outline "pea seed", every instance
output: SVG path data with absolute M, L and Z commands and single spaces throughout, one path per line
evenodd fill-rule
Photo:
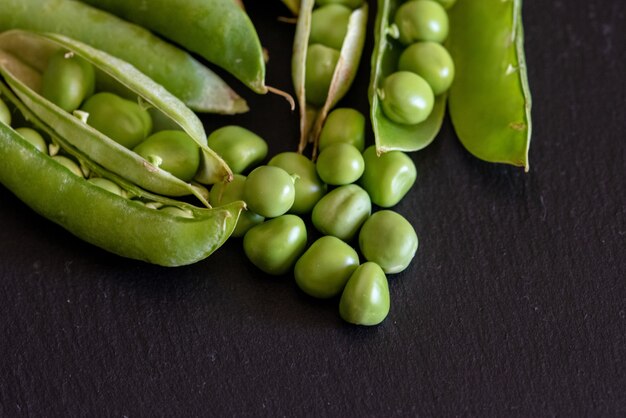
M 434 95 L 431 88 L 425 80 L 416 74 L 406 71 L 399 71 L 390 75 L 384 80 L 380 96 L 382 108 L 385 115 L 393 121 L 402 124 L 413 125 L 425 121 L 432 111 L 434 104 Z
M 320 44 L 312 44 L 308 46 L 306 62 L 306 77 L 305 84 L 306 98 L 307 102 L 317 106 L 322 106 L 326 100 L 334 72 L 340 55 L 339 51 Z
M 346 143 L 335 143 L 325 148 L 320 154 L 316 163 L 317 171 L 320 177 L 325 183 L 333 185 L 343 185 L 353 183 L 361 177 L 364 169 L 364 163 L 363 158 L 358 149 L 351 145 Z
M 15 131 L 20 134 L 23 138 L 31 144 L 38 150 L 43 153 L 47 154 L 48 148 L 46 143 L 42 136 L 35 130 L 30 128 L 24 127 L 16 128 Z
M 406 194 L 415 182 L 417 173 L 415 165 L 408 155 L 400 151 L 391 151 L 377 155 L 375 146 L 370 146 L 364 153 L 365 169 L 363 175 L 360 180 L 360 183 L 367 192 L 372 200 L 372 202 L 381 207 L 390 207 L 396 205 Z
M 444 7 L 444 9 L 448 10 L 452 8 L 455 4 L 457 0 L 435 0 Z
M 243 200 L 243 194 L 246 177 L 239 174 L 235 174 L 232 181 L 227 183 L 225 182 L 217 183 L 211 188 L 209 202 L 214 207 L 219 207 L 236 201 Z M 243 237 L 247 231 L 254 226 L 264 221 L 264 217 L 253 212 L 249 209 L 241 212 L 238 222 L 232 234 L 235 237 Z
M 309 44 L 321 44 L 334 49 L 340 50 L 347 32 L 349 19 L 352 12 L 349 8 L 338 4 L 330 4 L 318 8 L 313 11 L 311 15 L 311 25 L 309 39 Z
M 332 235 L 344 241 L 350 241 L 356 234 L 361 226 L 371 214 L 371 202 L 368 193 L 360 187 L 353 184 L 349 184 L 336 188 L 323 197 L 315 206 L 312 213 L 312 221 L 317 230 L 326 235 Z
M 364 149 L 365 139 L 365 118 L 363 114 L 355 109 L 347 108 L 337 108 L 330 113 L 327 118 L 321 131 L 319 141 L 319 150 L 321 151 L 329 145 L 336 142 L 344 142 L 355 146 L 361 153 Z
M 11 126 L 11 115 L 10 111 L 7 106 L 1 98 L 0 100 L 0 121 L 8 126 Z
M 441 94 L 448 90 L 451 85 L 454 78 L 454 64 L 452 59 L 446 48 L 440 44 L 433 42 L 419 42 L 410 46 L 401 54 L 398 66 L 399 70 L 412 72 L 422 77 L 431 87 L 435 95 Z
M 443 6 L 435 1 L 427 0 L 414 0 L 405 3 L 398 8 L 395 17 L 395 23 L 398 27 L 400 36 L 399 39 L 403 44 L 408 45 L 418 41 L 430 41 L 442 43 L 446 40 L 448 33 L 449 25 L 448 16 Z
M 208 146 L 220 155 L 230 167 L 234 174 L 238 174 L 242 173 L 261 162 L 267 156 L 268 150 L 268 145 L 261 137 L 246 129 L 238 126 L 225 126 L 213 132 L 208 138 Z
M 93 94 L 95 83 L 95 71 L 91 64 L 80 57 L 64 50 L 60 50 L 52 55 L 44 72 L 42 78 L 41 95 L 67 112 L 71 112 L 78 109 L 83 100 Z
M 51 157 L 60 164 L 66 168 L 72 173 L 79 177 L 83 177 L 83 173 L 78 164 L 76 163 L 72 160 L 64 156 L 58 155 Z
M 163 213 L 166 213 L 173 216 L 177 217 L 188 218 L 192 219 L 193 218 L 193 214 L 191 211 L 183 209 L 178 207 L 172 206 L 164 206 L 159 209 L 158 210 Z
M 381 267 L 372 262 L 366 262 L 358 267 L 348 280 L 341 297 L 339 307 L 340 316 L 346 321 L 353 324 L 370 326 L 379 324 L 385 319 L 389 312 L 390 306 L 390 297 L 387 279 Z
M 186 181 L 190 181 L 198 170 L 200 159 L 199 147 L 189 135 L 182 131 L 167 130 L 161 131 L 150 136 L 133 149 L 133 150 L 152 164 L 168 172 L 182 180 Z
M 93 177 L 87 180 L 92 184 L 101 188 L 109 192 L 117 195 L 124 198 L 124 192 L 120 186 L 112 181 L 105 178 L 99 177 Z
M 260 166 L 253 170 L 248 176 L 244 185 L 244 200 L 252 211 L 262 216 L 271 218 L 285 214 L 293 205 L 295 198 L 295 190 L 293 178 L 284 170 L 278 167 L 268 166 Z

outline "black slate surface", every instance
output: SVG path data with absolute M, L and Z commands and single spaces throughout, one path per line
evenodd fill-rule
M 624 416 L 626 412 L 626 262 L 625 181 L 626 7 L 622 1 L 526 1 L 524 7 L 527 58 L 533 99 L 534 132 L 530 155 L 531 171 L 479 162 L 460 147 L 448 119 L 434 145 L 412 156 L 420 171 L 416 186 L 396 209 L 412 221 L 420 238 L 420 249 L 409 270 L 389 278 L 393 309 L 380 327 L 366 329 L 343 324 L 337 313 L 337 301 L 319 302 L 301 294 L 290 276 L 276 278 L 263 275 L 244 258 L 239 240 L 231 240 L 211 258 L 190 267 L 165 269 L 113 256 L 82 242 L 35 214 L 0 185 L 0 416 L 427 416 Z M 248 99 L 254 111 L 240 117 L 205 117 L 207 129 L 235 122 L 258 132 L 270 142 L 270 153 L 296 149 L 297 119 L 279 96 L 256 97 L 228 78 Z M 288 12 L 277 1 L 246 2 L 269 54 L 268 83 L 291 92 L 289 63 L 294 26 L 275 20 Z M 371 36 L 356 84 L 342 104 L 366 111 Z

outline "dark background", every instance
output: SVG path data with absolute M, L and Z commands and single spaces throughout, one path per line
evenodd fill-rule
M 291 276 L 269 278 L 246 261 L 240 240 L 232 240 L 204 262 L 171 270 L 117 257 L 84 243 L 37 215 L 0 185 L 0 416 L 304 416 L 626 416 L 626 300 L 625 143 L 626 7 L 622 1 L 527 1 L 524 6 L 527 57 L 533 101 L 533 134 L 528 175 L 520 169 L 477 161 L 461 147 L 447 118 L 435 143 L 412 156 L 418 168 L 418 182 L 396 209 L 412 222 L 420 238 L 420 248 L 408 271 L 389 277 L 392 307 L 386 322 L 375 328 L 353 327 L 339 319 L 336 300 L 321 302 L 305 296 L 296 287 Z M 259 133 L 269 141 L 271 155 L 297 147 L 297 117 L 279 96 L 254 96 L 229 77 L 230 83 L 248 99 L 253 111 L 240 117 L 205 117 L 207 130 L 236 122 Z M 289 62 L 294 27 L 275 18 L 289 14 L 278 1 L 248 1 L 248 9 L 269 52 L 267 83 L 292 92 Z M 372 39 L 370 35 L 356 84 L 342 103 L 367 112 L 367 89 Z

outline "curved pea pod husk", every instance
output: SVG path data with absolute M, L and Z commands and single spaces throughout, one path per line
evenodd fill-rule
M 17 30 L 0 33 L 0 74 L 18 97 L 34 114 L 58 133 L 69 145 L 78 149 L 98 164 L 148 191 L 167 196 L 181 196 L 193 194 L 208 206 L 203 188 L 183 181 L 155 166 L 134 152 L 122 146 L 85 123 L 77 117 L 59 108 L 40 95 L 41 72 L 46 68 L 48 60 L 59 49 L 68 50 L 94 65 L 98 79 L 105 80 L 126 95 L 133 96 L 167 118 L 168 122 L 189 134 L 201 149 L 201 167 L 196 176 L 197 181 L 207 185 L 232 178 L 232 172 L 223 160 L 207 146 L 206 135 L 202 124 L 195 114 L 179 100 L 131 65 L 96 49 L 61 35 L 53 34 L 38 34 Z
M 379 88 L 386 77 L 396 71 L 399 58 L 405 47 L 397 41 L 398 33 L 393 24 L 393 18 L 398 7 L 405 2 L 397 0 L 378 0 L 378 11 L 374 28 L 375 43 L 371 61 L 371 72 L 369 92 L 370 110 L 370 115 L 375 138 L 376 149 L 379 154 L 387 151 L 396 150 L 408 152 L 420 150 L 432 143 L 441 128 L 446 108 L 446 93 L 436 96 L 432 112 L 426 120 L 418 124 L 412 125 L 399 124 L 386 117 L 381 106 L 379 96 Z
M 309 142 L 314 142 L 313 157 L 317 152 L 317 142 L 325 120 L 329 112 L 348 91 L 356 75 L 364 44 L 367 26 L 368 6 L 364 1 L 362 6 L 352 12 L 349 20 L 347 32 L 340 51 L 340 56 L 334 71 L 325 103 L 320 109 L 306 102 L 305 86 L 306 74 L 306 60 L 311 27 L 311 19 L 315 0 L 302 0 L 295 34 L 292 61 L 292 78 L 300 110 L 300 135 L 299 152 L 303 151 Z
M 527 78 L 521 12 L 522 0 L 503 1 L 497 0 L 459 0 L 450 11 L 450 33 L 447 46 L 455 63 L 457 76 L 449 92 L 449 106 L 452 123 L 461 142 L 470 153 L 485 161 L 523 166 L 527 172 L 529 168 L 528 156 L 531 134 L 531 97 Z

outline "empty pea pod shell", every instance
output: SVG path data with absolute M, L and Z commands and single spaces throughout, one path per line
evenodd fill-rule
M 527 78 L 523 40 L 523 29 L 521 16 L 522 0 L 459 0 L 450 11 L 450 33 L 447 45 L 455 62 L 457 78 L 453 83 L 449 93 L 449 107 L 452 122 L 458 137 L 467 150 L 478 158 L 491 162 L 511 164 L 529 169 L 528 155 L 531 133 L 531 97 Z

